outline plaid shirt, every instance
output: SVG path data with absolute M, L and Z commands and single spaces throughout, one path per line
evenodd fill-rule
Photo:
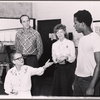
M 16 36 L 15 43 L 16 52 L 20 53 L 24 55 L 37 55 L 37 59 L 39 59 L 43 52 L 43 46 L 41 37 L 38 31 L 34 30 L 31 26 L 29 29 L 21 29 L 17 32 Z

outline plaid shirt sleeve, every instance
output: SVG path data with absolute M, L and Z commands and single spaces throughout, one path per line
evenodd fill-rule
M 20 45 L 18 37 L 19 37 L 19 32 L 16 33 L 15 42 L 15 48 L 16 52 L 21 53 L 20 49 Z
M 37 40 L 36 38 L 37 46 L 37 52 L 38 50 L 37 59 L 39 60 L 43 52 L 43 46 L 42 39 L 39 32 L 35 33 L 37 34 Z

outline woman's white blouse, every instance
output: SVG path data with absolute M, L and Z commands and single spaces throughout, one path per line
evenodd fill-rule
M 65 39 L 62 41 L 59 40 L 54 43 L 53 42 L 52 49 L 52 58 L 55 64 L 56 63 L 57 63 L 56 59 L 62 57 L 63 56 L 67 57 L 68 55 L 68 60 L 67 61 L 71 63 L 72 62 L 74 61 L 76 57 L 75 54 L 75 48 L 74 44 L 71 40 Z
M 17 71 L 16 67 L 11 68 L 7 73 L 4 84 L 4 88 L 6 93 L 9 94 L 11 94 L 9 93 L 13 90 L 15 90 L 19 92 L 25 92 L 30 91 L 31 87 L 31 76 L 34 75 L 41 75 L 45 72 L 44 71 L 43 67 L 35 68 L 25 65 L 22 66 L 20 71 Z

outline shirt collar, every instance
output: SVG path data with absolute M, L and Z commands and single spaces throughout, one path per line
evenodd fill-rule
M 23 66 L 22 66 L 20 71 L 24 73 L 26 73 L 28 69 L 27 65 L 26 68 L 24 64 Z M 19 71 L 17 70 L 15 66 L 14 66 L 12 71 L 10 72 L 14 75 L 17 75 Z
M 59 40 L 60 43 L 62 43 L 66 41 L 67 39 L 65 37 L 63 41 L 61 41 Z
M 17 72 L 19 71 L 17 69 L 15 65 L 14 67 L 14 71 Z M 23 68 L 23 66 L 21 66 L 21 69 L 20 72 Z
M 30 25 L 29 28 L 25 29 L 27 28 L 23 28 L 23 31 L 22 29 L 23 33 L 29 33 L 32 27 Z

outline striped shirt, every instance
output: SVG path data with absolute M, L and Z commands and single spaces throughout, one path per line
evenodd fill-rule
M 24 55 L 37 55 L 37 59 L 39 59 L 43 52 L 43 46 L 41 37 L 38 31 L 35 30 L 31 27 L 27 29 L 21 29 L 17 32 L 16 36 L 15 43 L 16 52 L 20 53 Z

